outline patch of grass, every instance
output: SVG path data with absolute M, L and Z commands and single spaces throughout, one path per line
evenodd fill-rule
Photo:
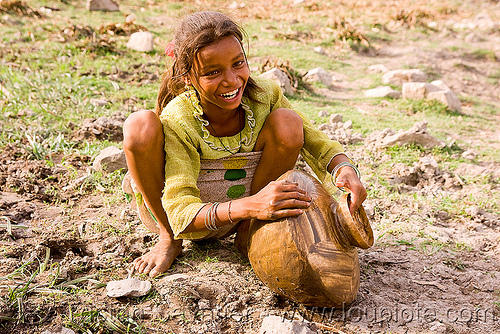
M 476 49 L 471 52 L 467 52 L 462 56 L 469 58 L 471 58 L 477 60 L 486 60 L 493 61 L 493 62 L 497 61 L 497 58 L 494 52 L 495 51 L 484 49 Z

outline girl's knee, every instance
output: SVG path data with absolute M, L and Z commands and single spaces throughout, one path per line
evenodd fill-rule
M 163 130 L 162 125 L 158 117 L 154 112 L 147 110 L 141 110 L 143 111 L 134 112 L 128 117 L 123 126 L 123 143 L 124 149 L 133 151 L 140 150 L 145 150 L 152 145 L 155 145 L 160 138 L 163 140 Z
M 271 112 L 268 118 L 272 131 L 273 135 L 280 145 L 288 149 L 300 149 L 303 145 L 304 138 L 303 127 L 303 120 L 295 111 L 283 108 L 279 108 Z

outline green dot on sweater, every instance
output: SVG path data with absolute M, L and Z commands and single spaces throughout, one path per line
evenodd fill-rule
M 246 171 L 243 169 L 229 169 L 225 172 L 224 177 L 224 179 L 230 181 L 234 181 L 245 178 L 246 176 Z
M 233 186 L 232 186 L 228 189 L 227 194 L 228 198 L 230 198 L 234 199 L 238 198 L 244 194 L 246 189 L 244 185 L 235 185 Z

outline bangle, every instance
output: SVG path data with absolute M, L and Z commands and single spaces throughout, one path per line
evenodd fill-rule
M 236 222 L 232 220 L 231 215 L 231 207 L 232 201 L 233 200 L 229 201 L 228 208 L 228 218 L 231 224 L 233 224 Z
M 205 226 L 208 230 L 215 231 L 219 229 L 219 227 L 217 227 L 218 216 L 217 215 L 217 209 L 220 203 L 216 202 L 212 204 L 211 205 L 205 214 L 204 223 Z
M 328 168 L 335 157 L 339 155 L 343 155 L 346 156 L 350 163 L 354 164 L 354 162 L 347 153 L 343 152 L 339 152 L 339 153 L 334 154 L 330 160 L 326 167 L 327 167 L 328 170 Z
M 336 167 L 332 170 L 331 177 L 332 182 L 336 187 L 336 182 L 337 174 L 341 168 L 347 166 L 351 167 L 355 171 L 358 178 L 361 179 L 361 175 L 359 169 L 353 164 L 349 162 L 342 162 L 335 166 Z M 341 191 L 345 191 L 345 188 L 343 187 L 338 187 Z

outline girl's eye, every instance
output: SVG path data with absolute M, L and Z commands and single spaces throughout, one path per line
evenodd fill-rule
M 204 76 L 212 76 L 218 74 L 219 72 L 218 70 L 215 70 L 208 72 L 203 75 Z
M 240 67 L 244 65 L 242 64 L 246 63 L 242 60 L 243 61 L 238 61 L 233 65 L 236 67 Z

